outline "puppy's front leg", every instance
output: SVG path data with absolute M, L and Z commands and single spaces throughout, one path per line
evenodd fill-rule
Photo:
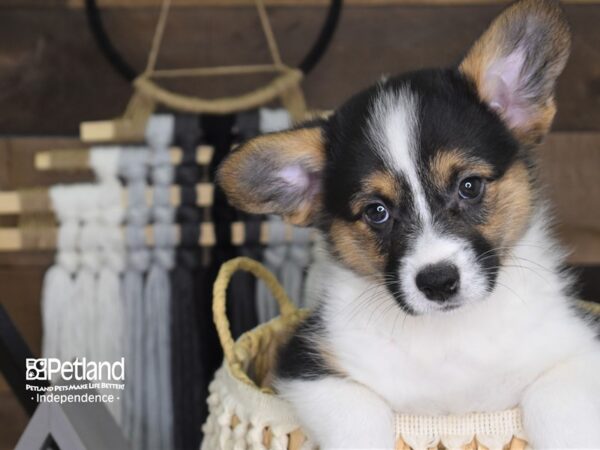
M 313 380 L 291 379 L 278 380 L 277 388 L 281 396 L 291 402 L 300 421 L 313 440 L 319 445 L 321 450 L 348 449 L 391 450 L 394 446 L 394 415 L 388 404 L 376 394 L 361 385 L 350 380 L 329 376 Z
M 595 352 L 579 356 L 550 370 L 532 384 L 525 393 L 522 404 L 525 432 L 532 447 L 536 449 L 600 449 L 600 355 L 597 350 Z

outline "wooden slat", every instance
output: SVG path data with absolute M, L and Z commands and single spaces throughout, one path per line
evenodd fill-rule
M 22 240 L 22 236 L 19 229 L 13 228 L 0 228 L 0 248 L 1 248 L 8 252 L 21 250 L 23 246 Z
M 0 42 L 4 42 L 0 74 L 0 129 L 6 133 L 77 134 L 80 121 L 107 119 L 121 114 L 131 94 L 130 86 L 116 74 L 98 51 L 89 33 L 84 12 L 77 9 L 66 12 L 57 8 L 15 8 L 6 8 L 0 16 Z M 495 1 L 484 5 L 434 6 L 387 5 L 375 8 L 353 5 L 347 7 L 332 45 L 322 61 L 304 83 L 308 103 L 311 108 L 331 109 L 358 90 L 374 82 L 384 73 L 395 73 L 432 66 L 442 66 L 455 63 L 503 6 Z M 234 64 L 259 64 L 271 62 L 254 8 L 193 8 L 175 7 L 171 13 L 157 68 L 205 67 Z M 565 9 L 573 31 L 573 52 L 564 74 L 559 80 L 557 130 L 600 130 L 600 26 L 600 7 L 596 5 L 567 4 Z M 143 67 L 156 21 L 156 7 L 104 10 L 106 29 L 126 58 L 139 70 Z M 271 8 L 270 15 L 284 61 L 295 64 L 303 57 L 311 40 L 316 36 L 323 20 L 324 7 L 315 6 L 299 8 Z M 165 80 L 165 86 L 176 91 L 212 98 L 246 92 L 270 80 L 268 75 L 209 79 Z
M 540 174 L 545 186 L 545 193 L 552 201 L 555 210 L 558 214 L 559 223 L 572 229 L 593 230 L 600 234 L 600 133 L 552 133 L 538 150 Z M 597 258 L 600 262 L 600 253 Z
M 35 230 L 36 243 L 28 244 L 22 232 L 19 228 L 0 228 L 0 254 L 5 253 L 24 251 L 47 251 L 56 249 L 56 238 L 58 231 L 58 227 L 53 226 Z M 216 235 L 213 223 L 209 222 L 200 223 L 199 238 L 198 245 L 202 247 L 211 247 L 217 244 Z M 246 238 L 244 224 L 240 222 L 233 222 L 231 225 L 231 244 L 235 246 L 240 246 L 246 244 Z M 264 222 L 260 224 L 260 234 L 259 240 L 260 244 L 268 245 L 270 243 L 269 222 Z M 154 246 L 155 242 L 154 228 L 151 224 L 144 228 L 145 241 L 147 245 Z M 293 242 L 293 225 L 285 224 L 285 233 L 283 242 Z M 181 230 L 179 224 L 172 224 L 172 229 L 175 234 L 175 242 L 179 243 L 181 238 L 180 233 Z M 126 233 L 126 228 L 122 227 L 122 232 Z M 253 242 L 250 244 L 254 245 L 257 243 Z
M 39 186 L 46 186 L 59 183 L 69 183 L 89 181 L 93 179 L 91 171 L 66 172 L 52 171 L 39 171 L 35 169 L 34 162 L 36 154 L 53 148 L 67 149 L 72 148 L 81 148 L 81 142 L 76 138 L 36 137 L 20 137 L 8 138 L 0 138 L 0 190 L 11 190 Z
M 74 171 L 85 169 L 90 169 L 90 164 L 89 157 L 90 153 L 88 148 L 73 148 L 71 149 L 55 149 L 36 153 L 34 159 L 34 165 L 36 170 L 47 171 L 51 170 Z M 205 165 L 209 164 L 214 153 L 214 147 L 206 145 L 199 145 L 196 150 L 196 163 L 200 165 Z M 171 147 L 169 150 L 170 160 L 173 165 L 179 165 L 183 158 L 183 153 L 180 147 Z
M 5 214 L 15 214 L 21 211 L 21 204 L 19 196 L 17 192 L 13 191 L 6 192 L 0 192 L 0 215 Z
M 404 5 L 428 6 L 433 5 L 448 6 L 469 5 L 507 4 L 511 1 L 503 0 L 345 0 L 346 6 L 366 6 L 370 7 Z M 84 0 L 5 0 L 0 4 L 0 8 L 38 7 L 53 8 L 63 8 L 82 9 L 85 4 Z M 218 7 L 225 8 L 255 6 L 255 0 L 171 0 L 172 7 Z M 163 0 L 97 0 L 100 8 L 133 8 L 160 7 Z M 327 6 L 331 0 L 264 0 L 265 6 L 282 6 L 295 7 L 318 6 Z M 561 0 L 565 4 L 598 4 L 600 0 Z

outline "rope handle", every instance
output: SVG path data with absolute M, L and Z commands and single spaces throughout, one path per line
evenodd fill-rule
M 285 291 L 274 275 L 263 265 L 257 261 L 246 257 L 238 257 L 228 261 L 221 266 L 217 277 L 213 286 L 213 319 L 217 329 L 218 334 L 227 362 L 231 365 L 235 364 L 236 360 L 234 349 L 234 341 L 230 329 L 230 324 L 226 314 L 226 291 L 233 274 L 239 270 L 250 272 L 265 283 L 276 300 L 278 304 L 283 317 L 289 317 L 298 311 L 287 295 Z
M 600 317 L 600 304 L 582 300 L 577 300 L 577 305 L 578 303 L 579 307 L 592 314 Z
M 137 92 L 155 101 L 175 110 L 198 114 L 229 114 L 259 107 L 266 104 L 289 91 L 298 87 L 304 75 L 299 69 L 282 69 L 282 73 L 276 77 L 268 84 L 247 93 L 234 97 L 228 97 L 213 99 L 204 99 L 199 97 L 184 95 L 172 92 L 160 86 L 148 77 L 143 75 L 135 79 L 133 83 Z

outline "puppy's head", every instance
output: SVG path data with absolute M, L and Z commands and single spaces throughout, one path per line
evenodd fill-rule
M 448 310 L 483 298 L 495 288 L 497 270 L 503 263 L 504 257 L 523 234 L 531 219 L 534 197 L 529 151 L 549 129 L 555 113 L 554 85 L 567 60 L 570 43 L 569 32 L 559 7 L 553 1 L 523 0 L 510 6 L 496 19 L 456 68 L 415 72 L 386 80 L 350 99 L 326 121 L 311 123 L 290 131 L 258 137 L 241 146 L 229 156 L 220 169 L 218 179 L 233 205 L 252 213 L 278 213 L 294 224 L 318 227 L 327 238 L 332 255 L 357 274 L 385 282 L 400 306 L 409 313 L 420 314 L 437 310 Z

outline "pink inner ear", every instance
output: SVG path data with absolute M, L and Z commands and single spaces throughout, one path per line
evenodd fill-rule
M 525 61 L 525 53 L 522 48 L 518 48 L 507 56 L 496 59 L 487 70 L 485 78 L 486 90 L 488 97 L 489 106 L 501 115 L 511 128 L 518 128 L 522 125 L 526 124 L 528 120 L 529 106 L 527 96 L 523 89 L 527 82 L 527 74 L 523 74 L 522 72 Z
M 278 177 L 282 179 L 288 186 L 289 184 L 290 189 L 301 192 L 305 192 L 309 188 L 310 184 L 310 175 L 299 165 L 292 165 L 284 167 L 278 174 Z

